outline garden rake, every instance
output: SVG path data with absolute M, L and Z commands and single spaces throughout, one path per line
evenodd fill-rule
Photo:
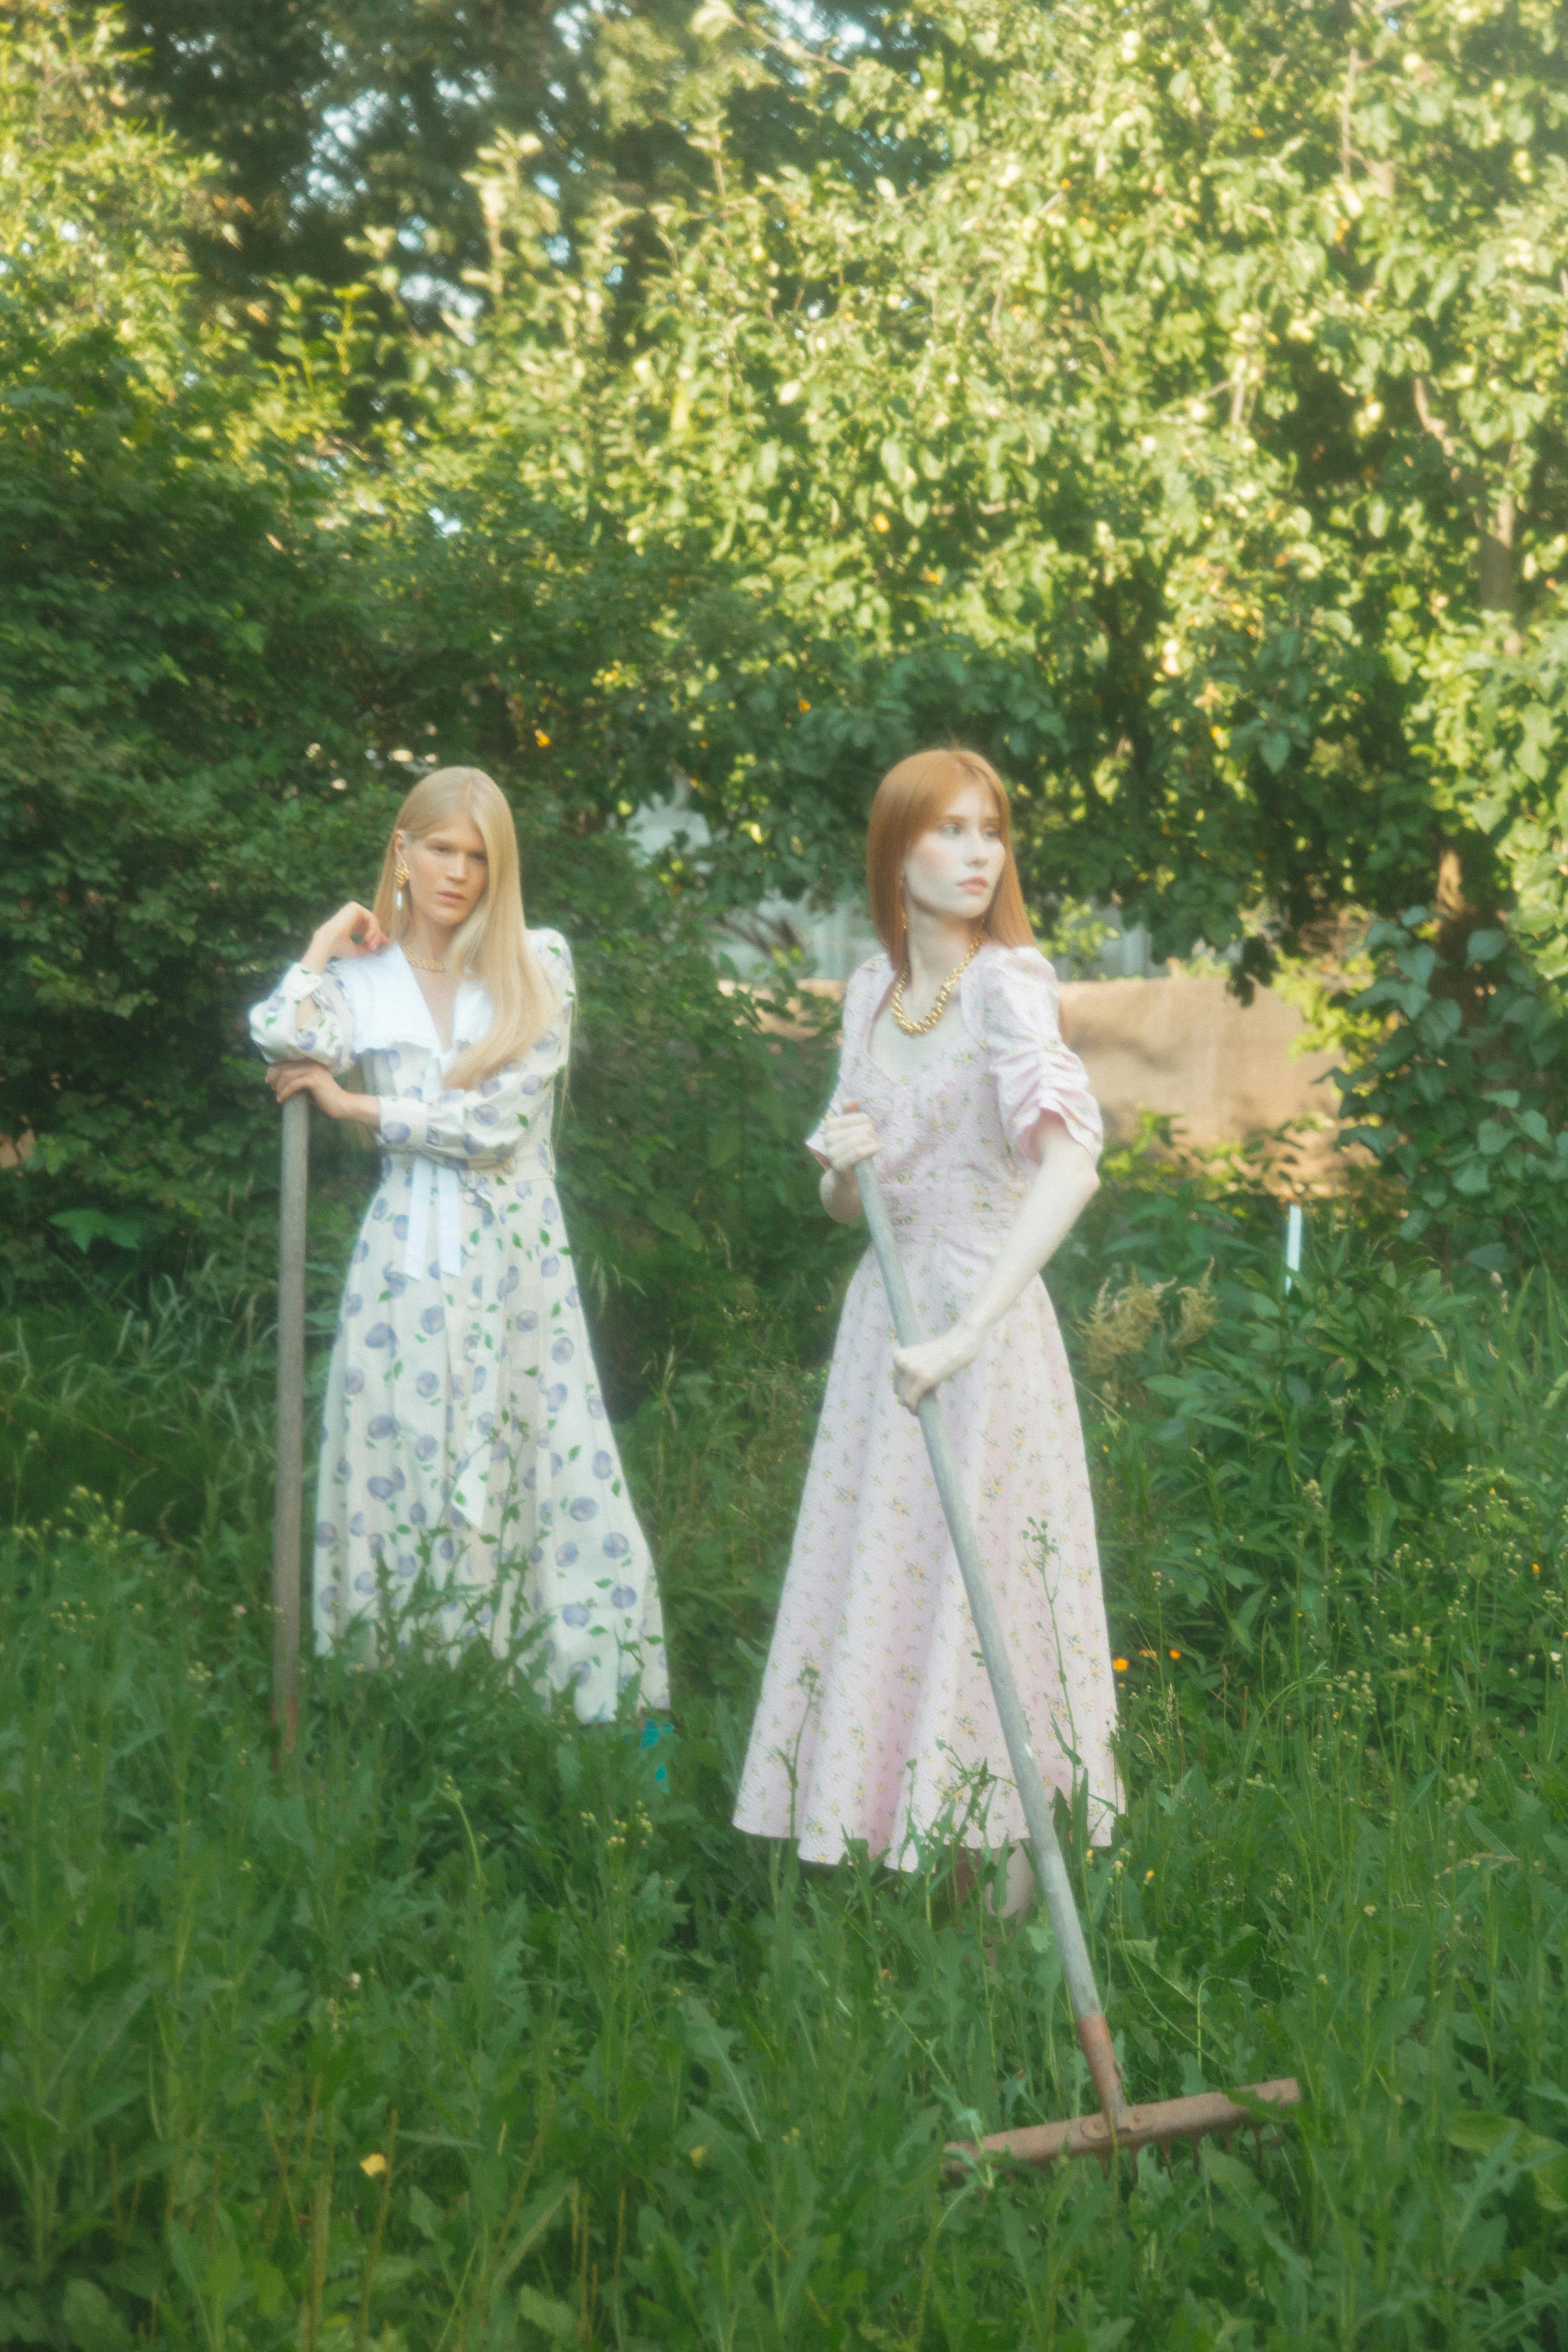
M 279 1731 L 281 1756 L 293 1754 L 299 1727 L 303 1452 L 304 1298 L 310 1096 L 300 1090 L 282 1105 L 273 1577 L 273 1722 Z
M 1296 2079 L 1285 2078 L 1247 2087 L 1233 2095 L 1208 2094 L 1139 2106 L 1127 2104 L 1047 1794 L 1037 1761 L 936 1392 L 929 1391 L 917 1408 L 927 1450 L 1003 1727 L 1013 1775 L 1024 1808 L 1037 1880 L 1046 1899 L 1077 2026 L 1079 2041 L 1100 2104 L 1100 2113 L 1008 2131 L 950 2147 L 950 2173 L 982 2156 L 1000 2157 L 1044 2167 L 1058 2158 L 1131 2152 L 1215 2133 L 1226 2136 L 1258 2122 L 1258 2109 L 1298 2105 L 1300 2095 Z M 870 1160 L 857 1166 L 860 1195 L 899 1344 L 912 1347 L 921 1339 L 878 1174 Z

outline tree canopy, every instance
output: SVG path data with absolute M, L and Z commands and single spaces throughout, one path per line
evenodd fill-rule
M 879 772 L 922 739 L 963 737 L 993 755 L 1016 788 L 1026 887 L 1035 906 L 1113 895 L 1177 953 L 1201 938 L 1256 972 L 1348 908 L 1502 919 L 1545 1005 L 1568 970 L 1568 809 L 1562 806 L 1568 512 L 1561 394 L 1568 304 L 1568 65 L 1559 12 L 1539 0 L 1408 8 L 984 0 L 914 17 L 723 5 L 554 13 L 291 7 L 240 18 L 186 0 L 121 20 L 24 8 L 5 30 L 0 331 L 7 583 L 3 758 L 12 964 L 59 1014 L 0 1122 L 51 1129 L 93 1036 L 153 994 L 208 1011 L 178 971 L 237 969 L 379 821 L 395 749 L 483 760 L 546 829 L 592 835 L 687 775 L 714 838 L 701 876 L 677 859 L 669 878 L 705 905 L 853 887 L 864 808 Z

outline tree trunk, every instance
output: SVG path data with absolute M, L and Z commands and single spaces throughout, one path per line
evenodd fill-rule
M 1478 518 L 1478 566 L 1479 602 L 1484 610 L 1512 614 L 1515 609 L 1515 589 L 1513 552 L 1516 511 L 1513 499 L 1505 492 L 1492 515 L 1483 511 Z

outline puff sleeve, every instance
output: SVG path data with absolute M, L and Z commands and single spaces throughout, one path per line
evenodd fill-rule
M 983 1038 L 996 1083 L 1002 1124 L 1012 1149 L 1031 1166 L 1038 1166 L 1046 1124 L 1055 1118 L 1096 1160 L 1103 1146 L 1102 1122 L 1081 1061 L 1062 1041 L 1059 1024 L 1059 989 L 1052 965 L 1033 947 L 1001 950 L 983 960 Z
M 525 1053 L 470 1088 L 446 1088 L 428 1100 L 418 1095 L 380 1097 L 379 1139 L 388 1149 L 416 1153 L 440 1162 L 483 1171 L 507 1162 L 522 1146 L 542 1103 L 566 1059 L 575 985 L 569 949 L 558 934 L 530 935 L 558 1000 L 544 1033 Z
M 886 970 L 885 960 L 874 958 L 852 973 L 846 986 L 841 1029 L 841 1051 L 833 1090 L 821 1118 L 805 1139 L 805 1147 L 825 1169 L 829 1164 L 822 1143 L 823 1122 L 841 1111 L 848 1093 L 845 1074 L 851 1049 L 851 1040 L 858 1035 L 858 1025 L 867 1020 L 877 988 L 878 971 Z
M 288 970 L 267 998 L 249 1010 L 250 1036 L 269 1062 L 311 1059 L 339 1076 L 354 1061 L 353 1026 L 347 999 L 334 963 L 320 975 L 298 961 Z

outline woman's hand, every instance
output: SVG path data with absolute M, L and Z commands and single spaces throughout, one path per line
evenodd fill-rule
M 847 1103 L 842 1112 L 826 1118 L 822 1124 L 823 1149 L 833 1174 L 841 1177 L 847 1176 L 858 1163 L 874 1156 L 881 1147 L 871 1119 L 854 1103 Z
M 961 1319 L 938 1338 L 894 1351 L 892 1382 L 897 1401 L 911 1412 L 916 1411 L 922 1398 L 952 1374 L 973 1361 L 978 1352 L 984 1334 L 971 1328 Z
M 267 1071 L 267 1080 L 280 1105 L 302 1090 L 314 1097 L 319 1108 L 332 1118 L 378 1126 L 380 1118 L 380 1097 L 352 1094 L 340 1086 L 331 1072 L 319 1063 L 306 1060 L 274 1064 Z
M 301 961 L 307 968 L 321 973 L 332 960 L 350 960 L 384 950 L 390 942 L 371 911 L 357 902 L 348 902 L 315 931 Z
M 862 1212 L 858 1187 L 854 1171 L 857 1164 L 874 1156 L 879 1148 L 879 1140 L 870 1118 L 859 1110 L 857 1103 L 850 1102 L 823 1122 L 823 1150 L 829 1164 L 821 1181 L 820 1196 L 827 1213 L 840 1223 L 853 1223 Z

